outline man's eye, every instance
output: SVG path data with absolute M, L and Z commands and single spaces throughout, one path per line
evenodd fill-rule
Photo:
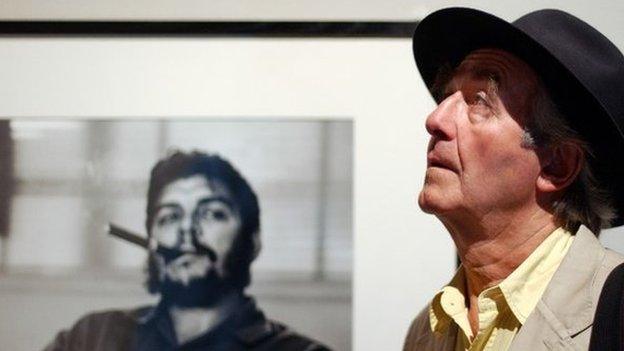
M 487 95 L 484 91 L 480 91 L 476 93 L 474 97 L 473 104 L 476 105 L 489 106 Z
M 158 217 L 157 221 L 157 225 L 161 226 L 169 224 L 174 222 L 178 220 L 180 216 L 176 213 L 170 213 L 168 214 L 162 215 Z
M 198 216 L 203 220 L 226 221 L 229 217 L 229 213 L 227 210 L 223 209 L 217 209 L 205 208 L 198 211 Z
M 225 211 L 221 210 L 214 210 L 216 211 L 212 211 L 213 218 L 217 220 L 224 220 L 228 217 Z

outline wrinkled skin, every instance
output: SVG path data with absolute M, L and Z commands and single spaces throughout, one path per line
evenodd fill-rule
M 424 185 L 418 200 L 420 207 L 426 212 L 436 214 L 447 226 L 454 222 L 479 221 L 493 214 L 515 211 L 535 202 L 535 187 L 541 168 L 536 150 L 523 146 L 524 127 L 528 117 L 528 108 L 537 83 L 536 74 L 523 62 L 502 50 L 485 49 L 475 51 L 466 57 L 444 89 L 444 99 L 426 119 L 426 128 L 431 137 L 427 154 L 427 168 Z

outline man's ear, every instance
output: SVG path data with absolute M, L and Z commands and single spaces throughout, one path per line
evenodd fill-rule
M 537 180 L 537 189 L 542 192 L 547 193 L 553 193 L 564 189 L 574 181 L 579 173 L 585 161 L 583 151 L 579 145 L 575 143 L 564 143 L 549 148 L 541 153 L 540 162 L 541 160 L 541 171 Z

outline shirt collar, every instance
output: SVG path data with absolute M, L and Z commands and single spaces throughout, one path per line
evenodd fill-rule
M 479 296 L 487 296 L 493 299 L 497 299 L 501 297 L 521 324 L 525 322 L 528 316 L 534 309 L 555 272 L 568 250 L 574 237 L 571 233 L 562 228 L 558 228 L 549 235 L 527 258 L 523 263 L 498 285 L 482 292 Z M 434 297 L 429 308 L 430 323 L 431 329 L 434 333 L 441 334 L 445 332 L 452 321 L 455 321 L 468 337 L 472 337 L 472 331 L 467 319 L 460 316 L 467 314 L 467 309 L 465 301 L 466 291 L 466 280 L 463 266 L 460 266 L 450 283 L 439 291 Z
M 504 280 L 499 285 L 499 286 L 510 308 L 521 324 L 524 324 L 528 316 L 534 309 L 543 294 L 551 279 L 557 269 L 568 251 L 574 238 L 573 234 L 562 228 L 558 228 L 545 239 L 525 260 L 521 265 L 517 268 Z
M 465 273 L 462 265 L 460 266 L 449 284 L 441 289 L 435 296 L 432 302 L 429 310 L 431 330 L 438 335 L 444 334 L 453 320 L 459 326 L 468 337 L 472 336 L 472 332 L 469 324 L 466 318 L 462 318 L 462 314 L 467 314 L 467 308 L 465 302 Z

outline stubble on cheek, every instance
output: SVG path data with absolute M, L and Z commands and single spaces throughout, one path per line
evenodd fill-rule
M 436 202 L 435 197 L 435 193 L 441 191 L 439 184 L 437 184 L 435 177 L 431 173 L 429 169 L 428 169 L 425 175 L 424 183 L 420 192 L 418 196 L 418 204 L 421 209 L 426 213 L 432 213 L 434 204 Z
M 453 208 L 457 203 L 461 185 L 457 173 L 444 168 L 429 167 L 426 172 L 423 186 L 418 197 L 418 205 L 425 213 L 436 214 L 447 211 Z
M 431 211 L 429 207 L 429 202 L 427 196 L 426 191 L 423 187 L 419 193 L 417 201 L 420 208 L 423 212 L 427 213 L 431 213 Z

